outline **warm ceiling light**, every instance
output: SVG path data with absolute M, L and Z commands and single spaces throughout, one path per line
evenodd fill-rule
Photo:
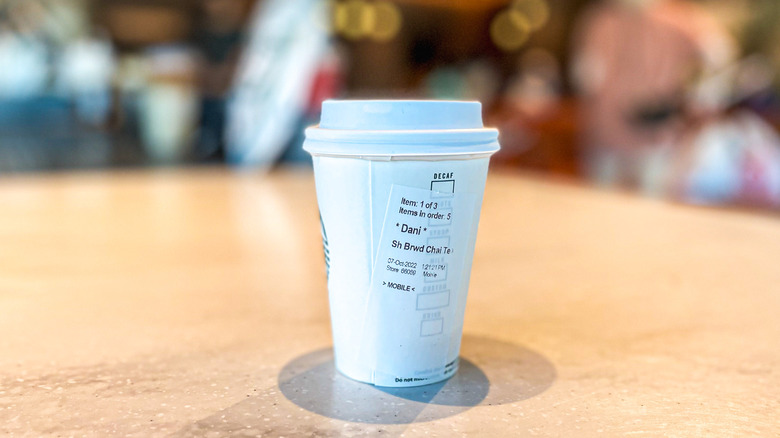
M 538 30 L 546 24 L 549 18 L 550 14 L 549 6 L 546 0 L 515 0 L 512 4 L 511 8 L 525 16 L 530 26 L 531 30 Z
M 375 12 L 372 6 L 361 0 L 349 0 L 345 2 L 335 3 L 333 12 L 334 22 L 334 29 L 349 39 L 358 39 L 369 34 L 374 26 L 375 16 Z
M 401 27 L 402 21 L 402 16 L 398 7 L 394 4 L 388 1 L 377 1 L 372 5 L 374 10 L 374 25 L 371 31 L 371 36 L 375 41 L 385 42 L 393 39 L 398 33 Z
M 490 27 L 490 35 L 492 40 L 496 46 L 505 51 L 511 51 L 519 49 L 527 40 L 531 31 L 531 25 L 527 17 L 516 9 L 507 9 L 496 15 L 492 21 Z

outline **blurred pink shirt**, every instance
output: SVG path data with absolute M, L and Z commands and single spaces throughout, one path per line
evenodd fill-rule
M 627 150 L 670 143 L 682 128 L 682 111 L 686 104 L 688 88 L 694 77 L 708 67 L 707 44 L 715 40 L 707 37 L 717 28 L 703 10 L 678 1 L 663 0 L 643 6 L 635 6 L 613 1 L 595 6 L 584 15 L 574 42 L 574 77 L 582 96 L 586 140 L 589 146 L 611 150 Z M 641 123 L 642 114 L 665 113 L 655 123 Z

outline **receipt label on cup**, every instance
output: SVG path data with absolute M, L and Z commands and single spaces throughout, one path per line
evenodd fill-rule
M 364 323 L 363 341 L 358 351 L 362 359 L 370 362 L 374 370 L 374 384 L 381 386 L 408 386 L 424 384 L 426 380 L 436 381 L 455 372 L 458 366 L 458 355 L 468 284 L 469 270 L 464 264 L 474 242 L 472 223 L 478 219 L 476 208 L 476 195 L 468 193 L 447 193 L 397 185 L 393 185 L 389 199 L 377 251 L 365 315 L 370 315 Z

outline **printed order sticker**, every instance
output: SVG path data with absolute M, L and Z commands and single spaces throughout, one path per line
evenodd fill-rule
M 465 263 L 472 250 L 468 244 L 474 240 L 472 225 L 475 215 L 475 195 L 467 193 L 446 193 L 403 186 L 393 185 L 388 203 L 374 267 L 370 291 L 365 315 L 369 315 L 359 352 L 363 359 L 372 361 L 374 372 L 374 384 L 382 386 L 414 386 L 441 380 L 457 371 L 457 360 L 469 277 Z

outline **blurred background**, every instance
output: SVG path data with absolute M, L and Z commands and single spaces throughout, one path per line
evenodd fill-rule
M 308 165 L 309 159 L 301 149 L 304 127 L 318 122 L 320 103 L 327 98 L 407 98 L 480 100 L 487 124 L 500 128 L 502 151 L 494 158 L 496 166 L 575 178 L 601 186 L 633 190 L 645 195 L 692 203 L 780 208 L 780 77 L 780 3 L 776 0 L 97 0 L 0 0 L 0 174 L 68 169 L 211 165 L 270 169 L 281 164 Z

